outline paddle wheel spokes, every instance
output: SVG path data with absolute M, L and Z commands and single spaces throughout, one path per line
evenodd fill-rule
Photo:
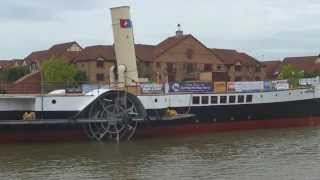
M 88 123 L 86 131 L 90 139 L 100 141 L 104 139 L 112 139 L 118 141 L 125 139 L 130 140 L 134 134 L 137 128 L 138 122 L 132 119 L 142 114 L 138 110 L 142 108 L 137 106 L 141 105 L 135 102 L 137 101 L 131 97 L 126 95 L 126 93 L 122 92 L 113 92 L 99 97 L 95 102 L 91 104 L 88 115 L 88 118 L 92 120 L 101 120 L 103 121 Z

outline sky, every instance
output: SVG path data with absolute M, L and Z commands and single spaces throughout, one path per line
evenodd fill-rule
M 0 59 L 7 59 L 24 58 L 33 51 L 45 50 L 58 43 L 76 41 L 83 47 L 100 44 L 113 44 L 113 38 L 110 13 L 110 8 L 123 5 L 130 6 L 136 43 L 149 44 L 157 44 L 170 36 L 174 35 L 177 28 L 177 24 L 180 23 L 185 34 L 191 34 L 210 48 L 220 48 L 235 49 L 249 54 L 260 60 L 281 60 L 285 57 L 300 56 L 312 56 L 320 54 L 320 0 L 314 0 L 235 0 L 157 0 L 38 0 L 30 0 L 26 1 L 16 0 L 0 0 Z

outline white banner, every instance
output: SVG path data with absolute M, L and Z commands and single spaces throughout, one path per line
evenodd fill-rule
M 272 85 L 275 90 L 285 90 L 289 89 L 289 84 L 288 80 L 274 80 L 273 82 L 272 80 Z
M 264 89 L 264 82 L 262 81 L 244 81 L 242 82 L 234 82 L 234 88 L 236 92 L 252 92 L 263 91 Z
M 314 85 L 319 84 L 320 80 L 320 78 L 318 75 L 317 77 L 311 78 L 304 78 L 299 80 L 299 85 L 307 86 L 308 85 Z
M 157 94 L 162 93 L 164 92 L 164 88 L 163 90 L 164 87 L 163 84 L 147 83 L 141 83 L 140 85 L 141 93 L 146 94 L 150 94 L 151 92 L 151 94 L 155 93 Z

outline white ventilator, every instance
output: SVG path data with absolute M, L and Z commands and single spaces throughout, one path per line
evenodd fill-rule
M 118 83 L 124 83 L 128 85 L 135 85 L 138 80 L 138 76 L 136 58 L 135 50 L 134 45 L 134 41 L 132 23 L 130 15 L 130 7 L 126 6 L 111 8 L 112 24 L 113 28 L 114 40 L 114 46 L 117 64 L 118 78 Z

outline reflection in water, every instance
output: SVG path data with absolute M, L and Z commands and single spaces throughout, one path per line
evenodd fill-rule
M 0 145 L 0 175 L 1 179 L 122 179 L 246 179 L 319 179 L 320 155 L 319 149 L 320 135 L 320 129 L 314 128 L 302 128 L 300 129 L 280 129 L 225 133 L 185 137 L 146 139 L 120 143 L 72 142 L 45 144 L 41 143 L 33 144 L 14 144 Z

